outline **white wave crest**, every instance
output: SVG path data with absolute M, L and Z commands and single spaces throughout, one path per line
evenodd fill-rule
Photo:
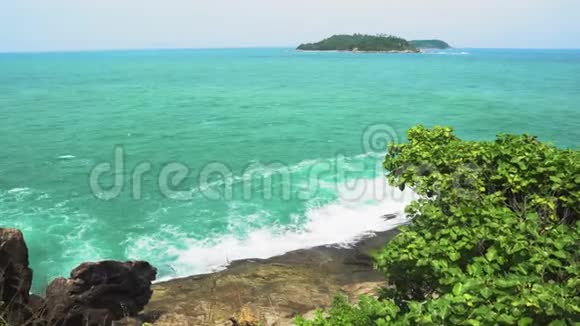
M 241 239 L 233 235 L 226 235 L 210 241 L 190 239 L 178 229 L 165 225 L 160 233 L 141 236 L 127 243 L 126 255 L 133 259 L 144 259 L 143 255 L 152 252 L 164 252 L 172 259 L 166 260 L 172 272 L 168 274 L 161 273 L 160 281 L 177 277 L 181 277 L 220 270 L 226 267 L 233 260 L 254 258 L 263 259 L 283 254 L 290 251 L 324 245 L 349 246 L 362 238 L 378 232 L 389 230 L 408 222 L 403 209 L 418 196 L 410 190 L 403 191 L 383 185 L 386 190 L 383 197 L 377 200 L 374 189 L 386 183 L 383 176 L 364 181 L 366 191 L 355 201 L 340 198 L 336 201 L 319 207 L 315 206 L 307 210 L 305 224 L 298 230 L 290 230 L 277 226 L 249 231 L 247 237 Z M 396 214 L 396 218 L 385 220 L 384 214 Z M 153 264 L 156 257 L 151 256 Z
M 67 160 L 76 158 L 76 156 L 68 154 L 66 155 L 62 155 L 58 156 L 58 159 L 63 160 Z
M 453 56 L 464 55 L 468 55 L 471 53 L 464 51 L 457 52 L 455 51 L 435 51 L 431 52 L 424 52 L 425 54 L 438 55 L 449 55 Z
M 15 188 L 14 188 L 7 190 L 7 193 L 14 194 L 27 194 L 31 192 L 30 188 L 26 187 L 17 187 Z

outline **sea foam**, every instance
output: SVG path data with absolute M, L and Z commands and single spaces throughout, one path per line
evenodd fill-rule
M 177 229 L 165 225 L 164 233 L 173 235 L 171 241 L 145 236 L 135 241 L 128 247 L 127 255 L 131 258 L 136 258 L 144 252 L 151 250 L 151 246 L 164 246 L 168 256 L 175 257 L 168 268 L 161 268 L 172 272 L 160 274 L 160 281 L 197 274 L 222 270 L 233 260 L 256 258 L 263 259 L 300 249 L 328 245 L 349 247 L 361 239 L 372 235 L 377 232 L 390 230 L 408 222 L 403 209 L 418 196 L 410 190 L 401 191 L 385 185 L 384 176 L 372 179 L 359 180 L 358 185 L 353 185 L 339 189 L 340 199 L 322 206 L 313 206 L 306 211 L 307 220 L 300 230 L 288 230 L 281 226 L 276 226 L 250 231 L 247 237 L 240 239 L 230 234 L 208 242 L 190 239 Z M 385 220 L 384 214 L 395 214 L 396 218 Z M 356 192 L 357 199 L 353 201 L 354 192 Z M 180 243 L 180 248 L 176 247 L 174 243 Z
M 62 155 L 58 156 L 58 159 L 63 160 L 67 160 L 76 158 L 76 156 L 68 154 L 64 155 Z

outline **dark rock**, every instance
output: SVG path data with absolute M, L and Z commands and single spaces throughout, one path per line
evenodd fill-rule
M 0 228 L 0 311 L 6 316 L 3 316 L 13 323 L 19 323 L 29 317 L 28 308 L 29 295 L 32 279 L 32 271 L 29 267 L 28 255 L 28 251 L 22 234 L 19 230 L 7 228 Z
M 399 216 L 398 214 L 386 214 L 381 217 L 385 220 L 390 220 L 395 218 Z
M 34 294 L 30 294 L 28 305 L 31 310 L 32 311 L 41 313 L 44 308 L 46 307 L 46 303 L 44 299 L 44 298 Z
M 126 262 L 106 261 L 92 263 L 83 263 L 72 271 L 69 279 L 59 278 L 50 283 L 46 291 L 46 300 L 47 304 L 45 318 L 52 324 L 71 326 L 82 325 L 109 325 L 115 320 L 135 316 L 141 311 L 148 302 L 152 294 L 151 283 L 156 277 L 156 269 L 148 263 L 143 261 Z

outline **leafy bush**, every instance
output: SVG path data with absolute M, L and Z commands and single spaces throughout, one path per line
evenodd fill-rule
M 455 136 L 451 128 L 439 127 L 430 129 L 419 126 L 408 130 L 408 144 L 391 145 L 383 165 L 388 171 L 388 182 L 401 188 L 410 187 L 423 197 L 406 208 L 413 222 L 401 229 L 401 233 L 375 256 L 375 266 L 385 273 L 392 287 L 383 291 L 379 299 L 364 298 L 354 307 L 340 302 L 333 307 L 326 318 L 319 316 L 313 321 L 300 321 L 298 325 L 439 325 L 446 324 L 469 325 L 571 325 L 580 320 L 580 267 L 578 254 L 580 235 L 580 152 L 555 148 L 530 136 L 499 135 L 493 142 L 462 141 Z

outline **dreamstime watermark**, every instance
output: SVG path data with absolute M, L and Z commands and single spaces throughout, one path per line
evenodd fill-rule
M 361 139 L 362 154 L 352 157 L 339 152 L 334 157 L 320 160 L 305 161 L 293 165 L 278 161 L 266 163 L 253 162 L 238 170 L 223 162 L 210 162 L 195 169 L 182 162 L 168 162 L 155 169 L 153 162 L 144 160 L 130 166 L 125 158 L 129 155 L 121 144 L 114 147 L 112 161 L 99 163 L 91 169 L 89 177 L 89 188 L 96 198 L 103 200 L 112 200 L 128 192 L 133 200 L 142 200 L 152 190 L 145 187 L 155 187 L 164 198 L 180 201 L 190 201 L 199 196 L 211 200 L 226 200 L 239 199 L 248 201 L 257 198 L 271 201 L 274 197 L 284 200 L 306 200 L 317 198 L 319 192 L 331 188 L 342 200 L 355 202 L 366 199 L 379 201 L 388 198 L 392 200 L 409 200 L 408 195 L 388 185 L 383 177 L 385 172 L 381 164 L 390 144 L 399 144 L 399 137 L 395 129 L 386 124 L 375 124 L 364 129 Z M 450 179 L 440 179 L 434 182 L 427 194 L 437 197 L 443 189 L 455 188 L 457 196 L 467 199 L 472 199 L 479 196 L 482 186 L 477 184 L 481 170 L 476 164 L 462 164 L 454 170 Z M 417 166 L 402 166 L 402 170 L 411 171 L 422 176 L 440 174 L 431 162 L 423 162 Z M 419 199 L 418 195 L 413 192 L 411 199 Z M 452 184 L 437 184 L 442 181 Z M 187 183 L 192 180 L 196 180 L 194 184 Z
M 130 166 L 126 163 L 128 154 L 122 144 L 114 147 L 112 161 L 99 163 L 91 169 L 89 177 L 89 188 L 96 198 L 103 200 L 111 200 L 119 197 L 125 192 L 129 192 L 132 199 L 140 201 L 149 190 L 144 188 L 154 186 L 163 197 L 174 200 L 183 201 L 193 200 L 197 195 L 212 200 L 231 200 L 237 196 L 244 200 L 251 200 L 257 196 L 268 201 L 275 196 L 284 200 L 296 199 L 307 200 L 316 197 L 319 192 L 330 184 L 342 200 L 356 201 L 362 198 L 381 200 L 388 196 L 394 198 L 401 195 L 395 190 L 387 186 L 386 181 L 368 177 L 372 172 L 376 177 L 384 174 L 381 163 L 389 144 L 399 144 L 399 137 L 395 129 L 386 124 L 375 124 L 364 129 L 361 139 L 361 148 L 363 153 L 353 158 L 339 152 L 331 159 L 308 161 L 292 165 L 277 161 L 266 163 L 257 162 L 249 163 L 239 172 L 224 162 L 210 162 L 197 169 L 193 169 L 183 162 L 169 162 L 156 169 L 151 161 L 142 161 Z M 370 171 L 363 157 L 372 157 L 375 163 Z M 195 180 L 194 186 L 187 183 L 191 180 Z

